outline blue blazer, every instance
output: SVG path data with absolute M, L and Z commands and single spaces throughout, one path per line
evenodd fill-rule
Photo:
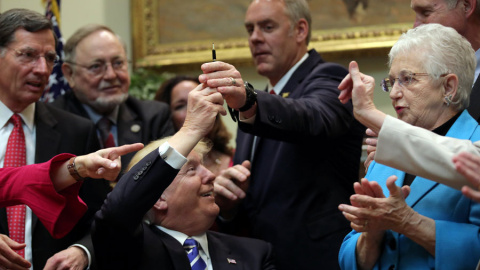
M 406 199 L 407 204 L 420 214 L 435 220 L 436 238 L 435 257 L 432 256 L 422 247 L 403 235 L 389 230 L 385 234 L 383 251 L 374 269 L 400 269 L 475 269 L 480 257 L 480 240 L 479 236 L 480 222 L 480 205 L 463 196 L 461 192 L 446 186 L 417 176 L 411 186 L 411 192 Z M 465 110 L 453 125 L 445 136 L 476 141 L 480 139 L 480 130 L 477 122 Z M 402 187 L 405 176 L 404 172 L 373 162 L 371 163 L 366 179 L 377 181 L 382 187 L 386 197 L 390 196 L 385 180 L 390 176 L 395 174 L 398 178 L 396 184 Z M 361 234 L 353 230 L 344 240 L 339 255 L 339 261 L 342 269 L 357 269 L 355 252 L 357 239 Z

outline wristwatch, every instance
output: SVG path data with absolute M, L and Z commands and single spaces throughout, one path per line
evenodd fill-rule
M 256 103 L 257 99 L 257 94 L 254 89 L 254 88 L 251 84 L 246 81 L 244 83 L 246 94 L 246 101 L 244 106 L 238 109 L 241 112 L 243 112 L 248 110 Z

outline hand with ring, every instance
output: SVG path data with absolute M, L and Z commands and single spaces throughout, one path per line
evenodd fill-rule
M 221 93 L 230 108 L 237 109 L 245 105 L 246 99 L 246 91 L 244 85 L 244 81 L 239 71 L 233 65 L 220 61 L 215 61 L 202 64 L 201 68 L 203 72 L 199 77 L 199 81 L 208 85 L 211 89 L 216 88 L 219 93 Z
M 232 86 L 236 86 L 236 80 L 232 77 L 230 77 L 230 78 L 232 85 Z

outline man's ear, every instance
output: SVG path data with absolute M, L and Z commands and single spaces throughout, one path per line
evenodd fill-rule
M 69 84 L 70 88 L 72 88 L 73 89 L 75 85 L 73 78 L 73 71 L 72 67 L 68 64 L 67 63 L 63 63 L 61 67 L 62 71 L 62 72 L 64 76 L 67 80 Z
M 459 5 L 463 5 L 461 7 L 464 13 L 466 18 L 470 18 L 473 14 L 474 17 L 476 15 L 474 15 L 477 3 L 477 0 L 459 0 Z
M 297 42 L 301 42 L 306 41 L 308 34 L 309 30 L 309 26 L 307 22 L 304 18 L 301 18 L 296 24 L 295 31 L 296 29 L 296 38 Z
M 157 201 L 154 205 L 153 207 L 157 210 L 160 211 L 166 211 L 168 207 L 168 205 L 166 201 L 163 197 L 163 194 L 162 197 L 159 199 Z

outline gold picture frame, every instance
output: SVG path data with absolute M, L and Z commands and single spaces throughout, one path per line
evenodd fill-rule
M 133 58 L 135 67 L 159 67 L 173 69 L 211 61 L 211 47 L 214 42 L 218 59 L 224 61 L 237 64 L 246 63 L 251 63 L 251 59 L 246 32 L 243 28 L 243 17 L 250 0 L 205 0 L 201 1 L 183 0 L 131 0 L 133 29 Z M 310 8 L 323 11 L 328 7 L 327 15 L 312 11 L 313 22 L 312 29 L 312 35 L 309 47 L 315 49 L 328 59 L 339 57 L 374 54 L 375 55 L 385 54 L 401 34 L 413 26 L 414 14 L 410 9 L 410 0 L 390 0 L 385 6 L 373 5 L 372 0 L 309 0 Z M 348 3 L 356 3 L 356 8 L 347 10 Z M 364 11 L 360 10 L 363 4 Z

